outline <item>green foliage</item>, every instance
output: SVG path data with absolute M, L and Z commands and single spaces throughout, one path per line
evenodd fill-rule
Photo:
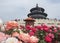
M 41 40 L 43 40 L 45 35 L 45 31 L 39 30 L 38 31 L 38 38 Z
M 38 43 L 46 43 L 44 40 L 45 35 L 46 35 L 45 31 L 39 30 L 37 31 L 39 32 L 37 32 L 39 40 Z
M 10 35 L 14 32 L 16 32 L 20 33 L 21 32 L 17 29 L 14 31 L 14 29 L 9 29 L 11 30 L 5 31 L 5 34 L 9 34 Z
M 17 29 L 14 31 L 12 32 L 16 32 L 20 33 L 21 32 Z
M 5 34 L 9 34 L 9 35 L 13 33 L 13 29 L 9 29 L 11 30 L 5 31 Z
M 45 40 L 39 40 L 39 42 L 37 43 L 46 43 Z

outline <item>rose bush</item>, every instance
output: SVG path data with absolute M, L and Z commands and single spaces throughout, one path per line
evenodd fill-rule
M 60 27 L 54 26 L 48 26 L 45 24 L 38 25 L 33 27 L 29 25 L 25 26 L 17 24 L 19 23 L 15 21 L 9 21 L 7 22 L 6 23 L 6 24 L 1 26 L 0 33 L 0 43 L 58 43 L 59 40 L 60 42 Z

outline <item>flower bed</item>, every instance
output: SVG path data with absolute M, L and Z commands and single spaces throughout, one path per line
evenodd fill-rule
M 1 26 L 0 25 L 1 30 L 0 28 L 0 43 L 58 43 L 60 40 L 60 27 L 52 26 L 48 26 L 44 24 L 38 26 L 34 26 L 34 27 L 28 25 L 26 26 L 19 25 L 16 21 L 10 21 L 6 22 L 6 24 Z

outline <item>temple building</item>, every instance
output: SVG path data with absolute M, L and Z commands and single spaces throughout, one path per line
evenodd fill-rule
M 30 13 L 26 16 L 28 16 L 28 18 L 21 20 L 20 20 L 17 22 L 21 25 L 25 25 L 24 26 L 29 24 L 30 25 L 34 26 L 37 25 L 42 25 L 40 24 L 44 23 L 49 26 L 53 25 L 58 26 L 60 27 L 60 20 L 55 19 L 51 19 L 49 18 L 48 20 L 47 16 L 48 16 L 44 11 L 46 10 L 43 8 L 38 6 L 38 5 L 37 3 L 35 8 L 30 9 Z
M 47 15 L 48 14 L 44 13 L 45 9 L 38 6 L 38 4 L 36 4 L 36 7 L 31 9 L 30 12 L 32 13 L 30 13 L 26 16 L 31 17 L 37 19 L 46 19 Z

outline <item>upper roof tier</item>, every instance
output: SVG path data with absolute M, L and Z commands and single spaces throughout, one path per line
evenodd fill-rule
M 37 6 L 33 8 L 29 11 L 32 12 L 37 11 L 44 12 L 45 11 L 44 8 L 38 6 L 38 4 L 35 5 Z

